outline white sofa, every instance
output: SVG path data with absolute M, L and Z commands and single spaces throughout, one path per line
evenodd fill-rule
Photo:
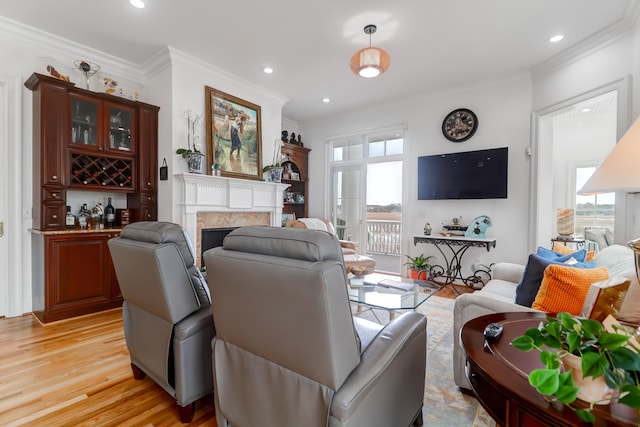
M 459 342 L 459 336 L 462 326 L 469 320 L 488 314 L 502 312 L 529 311 L 537 311 L 531 308 L 515 304 L 516 288 L 526 266 L 512 263 L 497 263 L 492 268 L 492 278 L 481 290 L 471 293 L 461 295 L 455 299 L 453 329 L 454 337 L 453 356 L 454 382 L 463 389 L 471 389 L 465 373 L 466 359 Z M 593 260 L 598 266 L 606 266 L 609 271 L 609 277 L 625 277 L 632 281 L 620 311 L 618 319 L 640 325 L 640 288 L 635 270 L 634 252 L 626 246 L 612 245 L 597 253 Z

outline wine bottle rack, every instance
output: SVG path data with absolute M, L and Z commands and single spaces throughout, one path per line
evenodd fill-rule
M 87 186 L 116 189 L 133 190 L 133 160 L 103 157 L 72 153 L 70 158 L 71 172 L 70 182 L 74 187 L 81 186 Z

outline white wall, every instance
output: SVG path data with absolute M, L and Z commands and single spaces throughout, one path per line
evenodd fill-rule
M 46 73 L 45 64 L 54 63 L 60 71 L 70 75 L 72 81 L 84 86 L 84 78 L 77 70 L 73 70 L 73 61 L 80 58 L 93 61 L 102 65 L 102 71 L 121 76 L 131 82 L 140 82 L 140 72 L 129 63 L 86 47 L 0 17 L 0 74 L 9 78 L 13 78 L 22 84 L 34 72 Z M 32 226 L 32 139 L 32 92 L 21 84 L 18 90 L 19 100 L 14 107 L 20 108 L 14 119 L 21 125 L 15 132 L 17 139 L 10 140 L 10 151 L 17 150 L 20 154 L 20 174 L 12 183 L 13 188 L 9 190 L 17 193 L 10 207 L 11 215 L 21 219 L 19 231 L 22 243 L 20 251 L 10 251 L 8 263 L 10 270 L 10 275 L 21 279 L 10 283 L 10 293 L 21 301 L 21 307 L 10 307 L 9 314 L 18 314 L 31 311 L 31 234 L 29 230 Z
M 231 75 L 173 49 L 164 49 L 144 64 L 133 64 L 84 46 L 0 17 L 0 74 L 23 83 L 34 72 L 46 74 L 45 65 L 52 62 L 61 73 L 70 75 L 72 81 L 84 87 L 85 79 L 78 71 L 73 69 L 75 60 L 81 58 L 102 65 L 102 72 L 143 87 L 141 100 L 160 107 L 159 116 L 158 165 L 165 157 L 169 166 L 169 180 L 158 182 L 158 220 L 178 221 L 173 210 L 179 195 L 173 185 L 173 175 L 186 171 L 186 163 L 174 153 L 177 148 L 184 146 L 186 139 L 186 123 L 183 110 L 189 108 L 203 115 L 201 134 L 205 141 L 204 100 L 204 85 L 210 86 L 261 106 L 262 120 L 263 161 L 269 162 L 273 155 L 274 141 L 280 138 L 281 122 L 281 111 L 286 99 L 270 93 L 251 83 L 238 80 Z M 21 151 L 21 172 L 13 190 L 18 196 L 19 202 L 9 207 L 12 215 L 22 218 L 20 226 L 22 249 L 19 253 L 10 252 L 8 264 L 18 271 L 10 272 L 11 276 L 23 279 L 12 283 L 11 295 L 21 295 L 22 305 L 15 314 L 31 311 L 31 237 L 32 217 L 32 92 L 20 84 L 19 95 L 22 108 L 16 118 L 21 127 L 15 135 L 21 135 L 20 139 L 11 141 L 11 149 Z M 74 196 L 88 198 L 87 203 L 98 197 L 81 193 Z
M 415 255 L 420 253 L 439 256 L 435 249 L 422 244 L 418 247 L 413 246 L 413 235 L 422 233 L 425 222 L 430 222 L 438 232 L 440 223 L 447 223 L 454 217 L 462 215 L 463 221 L 469 222 L 477 216 L 485 214 L 492 218 L 493 224 L 486 235 L 497 238 L 497 247 L 489 253 L 482 249 L 471 249 L 464 261 L 487 263 L 498 261 L 521 262 L 527 255 L 528 190 L 529 162 L 524 150 L 529 146 L 529 116 L 531 105 L 531 84 L 528 76 L 519 76 L 506 81 L 486 83 L 475 86 L 445 90 L 435 93 L 426 93 L 391 103 L 306 123 L 300 123 L 300 130 L 306 147 L 312 148 L 310 155 L 310 179 L 309 216 L 326 217 L 325 186 L 328 174 L 325 164 L 325 139 L 332 136 L 406 123 L 404 165 L 404 187 L 406 196 L 404 206 L 403 228 L 404 240 L 403 254 Z M 508 199 L 486 200 L 417 201 L 417 157 L 425 155 L 503 147 L 509 146 L 509 170 Z M 453 143 L 445 139 L 441 132 L 441 124 L 446 114 L 458 107 L 470 108 L 478 115 L 479 129 L 471 139 L 463 143 Z
M 533 90 L 532 107 L 534 111 L 541 110 L 565 100 L 572 98 L 620 79 L 633 72 L 632 67 L 632 58 L 638 54 L 638 48 L 632 35 L 627 35 L 603 47 L 596 49 L 588 55 L 578 57 L 560 65 L 536 70 L 532 75 Z
M 576 117 L 558 118 L 554 120 L 553 155 L 552 154 L 553 195 L 552 214 L 555 218 L 556 208 L 563 208 L 572 207 L 575 200 L 574 192 L 575 178 L 573 174 L 575 167 L 589 165 L 597 166 L 615 146 L 615 127 L 616 119 L 614 111 L 585 117 Z M 550 232 L 554 237 L 557 233 L 554 222 L 554 229 Z
M 533 95 L 532 111 L 550 113 L 556 105 L 560 105 L 571 99 L 578 98 L 589 92 L 600 90 L 605 87 L 617 85 L 626 79 L 631 82 L 631 90 L 627 93 L 618 93 L 618 109 L 619 113 L 617 125 L 619 139 L 637 116 L 640 106 L 640 93 L 636 83 L 640 78 L 640 28 L 636 28 L 626 35 L 611 39 L 599 47 L 562 63 L 540 67 L 532 73 Z M 636 215 L 640 201 L 638 195 L 620 195 L 616 197 L 616 242 L 621 244 L 640 234 L 640 229 Z M 541 236 L 542 230 L 535 230 L 537 236 Z M 531 229 L 535 228 L 536 224 L 531 224 Z M 539 148 L 535 147 L 534 156 Z
M 161 148 L 172 153 L 167 159 L 171 175 L 188 171 L 186 162 L 179 156 L 174 153 L 176 149 L 186 147 L 187 132 L 186 121 L 184 114 L 185 110 L 192 109 L 195 113 L 203 115 L 199 131 L 205 154 L 207 150 L 206 143 L 206 129 L 205 85 L 261 106 L 262 140 L 262 165 L 271 163 L 276 140 L 280 140 L 281 130 L 281 111 L 286 99 L 270 93 L 250 82 L 242 81 L 227 73 L 195 58 L 174 49 L 170 49 L 172 76 L 171 90 L 172 96 L 170 109 L 172 114 L 172 143 L 169 151 L 164 141 Z M 174 180 L 172 195 L 173 216 L 171 221 L 180 222 L 179 208 L 176 204 L 180 189 Z
M 636 29 L 631 36 L 623 37 L 554 69 L 539 69 L 534 74 L 532 82 L 528 76 L 505 81 L 418 95 L 383 105 L 302 124 L 296 131 L 302 134 L 305 147 L 310 147 L 310 216 L 325 216 L 325 137 L 380 127 L 407 124 L 404 185 L 406 197 L 405 210 L 405 253 L 430 253 L 427 247 L 414 248 L 409 236 L 421 233 L 426 220 L 435 225 L 461 214 L 467 222 L 481 213 L 491 216 L 494 224 L 487 234 L 498 239 L 497 248 L 489 253 L 475 250 L 468 260 L 486 263 L 500 260 L 521 262 L 527 255 L 527 225 L 531 216 L 528 201 L 530 160 L 524 153 L 529 144 L 529 115 L 532 110 L 539 110 L 630 74 L 640 79 L 640 32 Z M 5 19 L 0 16 L 0 74 L 24 81 L 42 64 L 39 58 L 50 57 L 72 69 L 74 60 L 82 58 L 101 64 L 105 72 L 144 85 L 143 100 L 161 107 L 159 118 L 159 162 L 167 158 L 170 180 L 159 182 L 159 220 L 175 219 L 173 210 L 177 197 L 172 178 L 173 174 L 186 170 L 186 165 L 174 152 L 184 144 L 185 123 L 183 113 L 186 107 L 204 113 L 204 84 L 262 106 L 263 141 L 263 161 L 272 159 L 272 142 L 279 138 L 282 124 L 281 109 L 286 100 L 196 59 L 167 48 L 146 64 L 133 64 L 84 46 Z M 489 148 L 510 146 L 509 199 L 493 201 L 417 201 L 417 157 L 422 155 Z M 21 149 L 21 175 L 15 186 L 21 196 L 17 206 L 10 207 L 22 220 L 21 231 L 23 245 L 20 253 L 10 253 L 9 266 L 20 266 L 22 282 L 14 284 L 23 295 L 24 311 L 30 311 L 31 255 L 30 239 L 32 191 L 31 171 L 32 165 L 32 93 L 21 87 L 20 141 L 13 141 L 14 149 Z M 449 143 L 441 134 L 440 127 L 445 114 L 457 107 L 471 108 L 479 117 L 479 130 L 472 139 L 462 144 Z M 638 116 L 640 88 L 634 86 L 633 90 L 632 117 Z M 627 209 L 628 223 L 640 234 L 633 209 Z M 72 79 L 81 83 L 83 78 L 71 69 Z M 633 205 L 640 206 L 635 196 Z

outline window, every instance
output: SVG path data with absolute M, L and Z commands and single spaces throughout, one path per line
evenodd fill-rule
M 333 161 L 336 162 L 343 161 L 358 160 L 363 158 L 364 140 L 363 136 L 353 136 L 344 138 L 333 140 Z
M 575 172 L 576 191 L 575 214 L 575 228 L 576 236 L 583 238 L 585 227 L 607 228 L 613 233 L 615 222 L 615 193 L 607 193 L 592 195 L 578 195 L 577 192 L 586 182 L 597 169 L 594 165 L 589 167 L 576 167 Z

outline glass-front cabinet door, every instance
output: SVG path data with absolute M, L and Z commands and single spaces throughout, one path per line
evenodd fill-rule
M 81 145 L 85 148 L 94 148 L 98 149 L 100 144 L 100 131 L 101 103 L 95 101 L 90 99 L 79 96 L 71 96 L 71 144 Z
M 135 120 L 135 111 L 124 106 L 106 103 L 105 105 L 108 112 L 108 142 L 106 145 L 107 150 L 112 151 L 117 151 L 121 153 L 134 153 L 136 150 L 135 132 L 134 128 Z

